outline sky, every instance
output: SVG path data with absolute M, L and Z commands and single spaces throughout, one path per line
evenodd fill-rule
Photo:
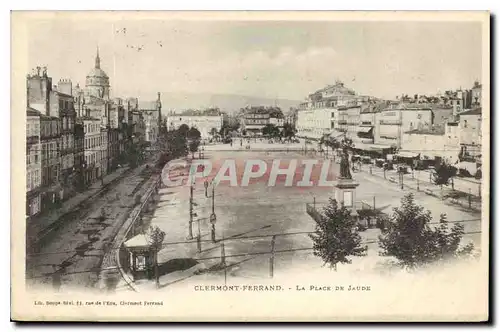
M 271 21 L 143 20 L 122 20 L 118 17 L 111 20 L 93 19 L 88 13 L 85 19 L 73 16 L 49 20 L 32 20 L 28 25 L 28 60 L 30 68 L 46 65 L 55 83 L 60 78 L 69 78 L 83 86 L 87 74 L 93 66 L 97 45 L 101 56 L 101 67 L 110 76 L 112 96 L 132 96 L 155 99 L 157 91 L 176 93 L 219 93 L 302 100 L 309 94 L 339 79 L 360 94 L 393 99 L 400 94 L 431 93 L 462 87 L 470 88 L 475 80 L 481 78 L 481 24 L 473 22 L 392 22 Z

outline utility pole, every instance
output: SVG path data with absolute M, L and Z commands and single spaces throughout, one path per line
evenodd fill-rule
M 189 232 L 188 239 L 193 239 L 192 227 L 193 219 L 193 195 L 194 191 L 193 184 L 192 182 L 190 185 L 190 191 L 189 210 Z
M 275 243 L 276 235 L 273 235 L 271 242 L 271 248 L 270 265 L 270 277 L 273 278 L 274 274 L 274 266 L 275 248 Z
M 223 235 L 221 246 L 221 264 L 224 269 L 224 279 L 225 285 L 227 282 L 227 268 L 226 263 L 225 250 L 224 237 Z
M 211 234 L 212 242 L 214 243 L 216 242 L 215 229 L 216 220 L 215 207 L 215 185 L 216 184 L 212 183 L 212 212 L 210 216 L 210 222 L 212 226 L 211 230 Z
M 199 217 L 197 221 L 198 225 L 198 229 L 197 242 L 197 248 L 199 253 L 201 253 L 202 249 L 201 242 L 201 232 L 200 221 Z

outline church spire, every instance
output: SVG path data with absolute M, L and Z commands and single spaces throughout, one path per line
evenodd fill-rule
M 100 69 L 100 61 L 99 52 L 99 48 L 97 45 L 97 52 L 95 60 L 95 68 Z

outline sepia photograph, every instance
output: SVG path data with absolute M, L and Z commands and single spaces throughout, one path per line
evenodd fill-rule
M 11 16 L 12 35 L 12 113 L 11 319 L 22 321 L 381 321 L 458 321 L 481 322 L 489 320 L 489 286 L 490 16 L 488 12 L 110 12 L 12 11 Z

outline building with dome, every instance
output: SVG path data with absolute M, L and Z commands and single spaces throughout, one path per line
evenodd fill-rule
M 95 61 L 95 66 L 90 71 L 86 77 L 85 90 L 85 96 L 89 99 L 95 98 L 109 100 L 110 96 L 109 92 L 110 88 L 110 84 L 108 75 L 101 69 L 100 64 L 99 50 L 97 47 L 97 51 Z

